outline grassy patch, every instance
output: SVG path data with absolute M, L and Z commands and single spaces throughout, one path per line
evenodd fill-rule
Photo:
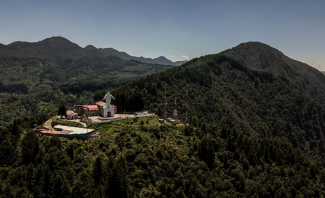
M 59 125 L 71 126 L 76 127 L 81 127 L 81 124 L 76 122 L 70 121 L 65 121 L 57 120 L 55 117 L 52 122 L 52 126 Z

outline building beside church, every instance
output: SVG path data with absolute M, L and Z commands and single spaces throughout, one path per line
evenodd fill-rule
M 74 105 L 74 110 L 73 112 L 79 116 L 84 116 L 88 114 L 89 118 L 91 116 L 113 117 L 114 117 L 114 114 L 117 113 L 117 106 L 111 105 L 111 98 L 115 99 L 115 97 L 114 97 L 108 92 L 103 99 L 104 101 L 105 99 L 106 103 L 102 101 L 98 102 L 94 105 Z
M 73 112 L 75 111 L 68 110 L 67 113 L 67 119 L 70 120 L 77 119 L 78 117 L 78 113 Z

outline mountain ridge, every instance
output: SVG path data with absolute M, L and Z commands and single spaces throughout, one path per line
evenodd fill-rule
M 167 70 L 157 75 L 152 75 L 145 79 L 141 79 L 127 85 L 120 87 L 111 93 L 117 98 L 125 98 L 127 94 L 140 90 L 143 98 L 128 99 L 131 101 L 139 101 L 138 107 L 142 106 L 147 110 L 156 112 L 160 116 L 165 117 L 164 108 L 168 117 L 173 115 L 175 96 L 177 99 L 177 107 L 178 119 L 200 126 L 205 123 L 232 128 L 242 131 L 247 135 L 257 138 L 277 138 L 290 143 L 295 147 L 299 147 L 309 158 L 316 162 L 318 166 L 324 166 L 325 138 L 325 111 L 323 107 L 290 84 L 289 80 L 281 75 L 275 75 L 269 72 L 252 70 L 238 62 L 221 54 L 215 54 L 193 59 L 179 67 Z M 133 103 L 116 100 L 116 106 L 128 108 L 132 111 L 138 111 L 132 108 Z M 151 79 L 160 79 L 153 85 Z M 166 101 L 163 100 L 166 94 Z
M 37 42 L 16 41 L 6 45 L 1 44 L 3 48 L 13 54 L 12 50 L 18 49 L 22 50 L 25 47 L 34 47 L 32 48 L 39 47 L 43 47 L 44 44 L 48 47 L 54 48 L 58 47 L 61 50 L 68 50 L 64 48 L 72 50 L 79 55 L 84 55 L 90 53 L 94 55 L 103 56 L 116 56 L 125 60 L 134 60 L 145 63 L 165 65 L 178 66 L 186 62 L 187 61 L 179 61 L 173 62 L 166 58 L 167 57 L 160 56 L 156 58 L 149 58 L 132 56 L 124 52 L 121 52 L 113 48 L 97 48 L 92 45 L 88 45 L 83 48 L 67 39 L 63 37 L 50 37 Z M 37 53 L 44 54 L 44 52 L 52 52 L 48 49 L 43 49 L 41 50 L 37 50 L 36 49 Z M 2 54 L 8 54 L 8 52 L 2 52 Z M 29 51 L 25 51 L 26 54 Z M 6 48 L 6 46 L 10 48 Z M 15 55 L 18 56 L 18 54 Z
M 248 42 L 246 43 L 242 43 L 230 49 L 224 51 L 220 53 L 235 60 L 239 62 L 243 65 L 249 68 L 254 70 L 270 72 L 277 76 L 283 76 L 287 78 L 293 86 L 306 95 L 311 98 L 316 102 L 320 103 L 325 108 L 325 76 L 321 72 L 305 63 L 292 59 L 285 55 L 280 51 L 266 44 L 258 42 Z

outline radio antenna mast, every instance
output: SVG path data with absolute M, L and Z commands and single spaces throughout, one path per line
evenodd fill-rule
M 175 121 L 177 118 L 177 106 L 176 101 L 177 99 L 176 94 L 176 90 L 175 93 L 175 103 L 173 115 Z

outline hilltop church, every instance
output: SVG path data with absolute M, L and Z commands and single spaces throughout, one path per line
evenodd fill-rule
M 93 116 L 110 117 L 114 117 L 114 114 L 117 113 L 117 106 L 113 105 L 110 104 L 112 98 L 114 99 L 116 98 L 109 93 L 108 91 L 107 93 L 103 99 L 104 101 L 105 99 L 106 103 L 102 101 L 98 102 L 94 105 L 74 105 L 74 111 L 69 113 L 68 118 L 72 119 L 76 119 L 77 114 L 79 116 L 87 115 L 86 114 L 88 111 L 88 116 Z

